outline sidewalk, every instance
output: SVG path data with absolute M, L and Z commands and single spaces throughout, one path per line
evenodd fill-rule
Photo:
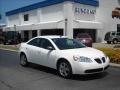
M 93 43 L 93 47 L 96 48 L 120 48 L 120 43 L 118 44 L 113 44 L 101 43 Z
M 19 44 L 17 45 L 6 45 L 0 44 L 0 49 L 8 50 L 13 51 L 18 51 L 19 49 Z
M 115 67 L 116 67 L 120 68 L 120 64 L 110 63 L 110 66 Z

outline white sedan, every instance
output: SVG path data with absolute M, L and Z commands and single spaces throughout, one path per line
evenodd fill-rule
M 93 48 L 87 47 L 79 42 L 73 39 L 70 39 L 64 36 L 40 36 L 33 38 L 27 42 L 21 44 L 19 54 L 20 52 L 20 64 L 23 66 L 28 66 L 30 62 L 37 64 L 38 64 L 52 68 L 58 70 L 59 73 L 62 77 L 67 78 L 71 76 L 73 74 L 89 74 L 98 73 L 102 72 L 108 68 L 109 64 L 109 59 L 103 52 Z

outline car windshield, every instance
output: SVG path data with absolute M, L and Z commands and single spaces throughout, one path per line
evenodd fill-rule
M 86 46 L 77 41 L 77 40 L 65 38 L 55 38 L 51 40 L 53 40 L 53 41 L 60 50 L 71 49 L 82 48 L 86 47 Z

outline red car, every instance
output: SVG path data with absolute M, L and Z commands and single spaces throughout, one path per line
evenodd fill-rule
M 76 38 L 77 40 L 89 47 L 93 47 L 92 46 L 93 41 L 90 35 L 86 33 L 79 33 Z

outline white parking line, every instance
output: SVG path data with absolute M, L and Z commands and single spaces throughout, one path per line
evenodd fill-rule
M 14 50 L 10 49 L 0 48 L 1 50 L 5 50 L 14 52 L 18 52 L 18 50 Z

